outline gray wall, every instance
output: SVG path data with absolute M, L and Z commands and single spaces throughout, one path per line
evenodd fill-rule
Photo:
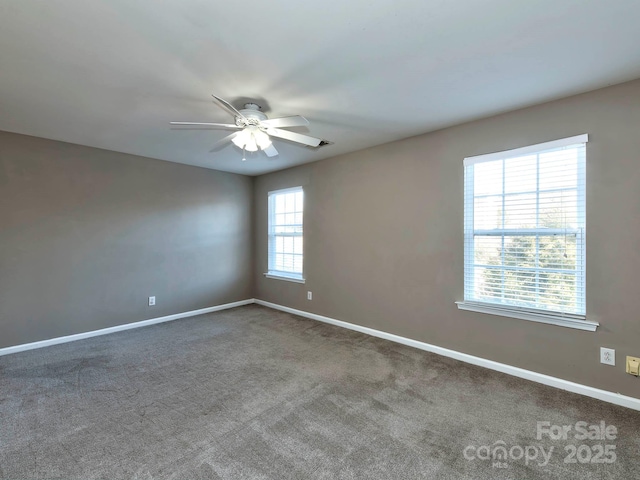
M 640 381 L 624 373 L 624 355 L 640 356 L 640 159 L 640 81 L 636 81 L 482 120 L 347 155 L 259 177 L 255 181 L 256 242 L 255 298 L 362 325 L 576 382 L 640 398 Z M 591 134 L 587 149 L 587 317 L 602 324 L 595 333 L 458 310 L 454 302 L 463 298 L 463 157 L 514 148 L 584 133 Z M 299 185 L 305 186 L 305 254 L 306 286 L 263 277 L 267 267 L 267 191 Z M 616 348 L 617 367 L 599 365 L 599 346 Z M 313 291 L 313 301 L 306 301 L 306 290 Z
M 252 297 L 252 178 L 31 137 L 0 132 L 0 347 L 20 344 L 208 307 Z M 157 296 L 157 307 L 147 307 L 149 295 Z

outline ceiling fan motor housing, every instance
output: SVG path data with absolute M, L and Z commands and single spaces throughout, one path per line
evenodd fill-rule
M 263 121 L 268 119 L 267 115 L 260 111 L 260 106 L 256 104 L 252 103 L 248 103 L 244 105 L 245 108 L 238 111 L 249 121 L 249 125 L 258 125 L 260 121 Z M 240 117 L 236 117 L 236 123 L 239 127 L 245 125 L 245 121 Z

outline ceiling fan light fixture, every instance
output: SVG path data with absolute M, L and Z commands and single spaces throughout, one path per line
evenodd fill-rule
M 257 144 L 262 151 L 270 146 L 271 146 L 272 142 L 268 134 L 260 130 L 258 130 L 253 133 L 253 135 Z
M 244 148 L 248 151 L 253 152 L 257 151 L 258 150 L 258 146 L 254 137 L 252 134 L 250 134 Z
M 238 147 L 250 152 L 254 152 L 259 149 L 263 150 L 269 147 L 272 143 L 269 137 L 269 135 L 253 126 L 249 126 L 240 132 L 231 141 Z
M 241 131 L 236 135 L 232 138 L 232 142 L 238 147 L 242 149 L 244 149 L 245 146 L 247 142 L 248 137 L 250 134 L 246 129 Z

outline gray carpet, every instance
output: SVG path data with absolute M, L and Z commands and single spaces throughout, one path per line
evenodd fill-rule
M 63 479 L 401 479 L 640 478 L 640 413 L 364 335 L 254 305 L 0 358 L 0 479 L 58 478 Z M 553 425 L 598 424 L 602 421 L 617 428 L 617 438 L 606 440 L 575 440 L 575 427 L 566 440 L 536 439 L 537 421 Z M 510 450 L 505 460 L 485 458 L 500 441 Z M 546 465 L 538 448 L 555 449 Z M 534 447 L 539 458 L 532 460 L 517 457 L 525 451 L 533 458 Z M 612 458 L 611 450 L 617 455 L 613 463 L 591 463 Z M 614 445 L 603 457 L 599 445 Z M 579 453 L 571 457 L 572 444 Z

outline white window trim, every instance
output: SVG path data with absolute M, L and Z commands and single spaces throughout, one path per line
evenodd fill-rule
M 263 274 L 267 278 L 287 281 L 304 284 L 306 282 L 304 276 L 298 276 L 291 274 L 287 272 L 282 272 L 270 271 Z
M 549 150 L 582 143 L 588 143 L 588 134 L 583 134 L 575 136 L 561 139 L 509 150 L 479 155 L 465 158 L 464 161 L 464 166 L 485 162 L 502 159 L 506 157 L 515 157 L 524 156 L 528 154 L 536 153 L 543 150 Z
M 496 315 L 565 327 L 588 331 L 595 331 L 599 325 L 599 322 L 589 321 L 583 316 L 571 315 L 567 315 L 560 313 L 540 313 L 540 311 L 530 311 L 513 307 L 503 307 L 477 302 L 468 302 L 460 301 L 456 302 L 458 309 L 480 313 Z
M 304 270 L 305 272 L 304 251 L 303 253 L 303 270 L 302 274 L 298 274 L 286 271 L 272 270 L 267 269 L 267 271 L 263 275 L 267 278 L 286 281 L 303 284 L 305 283 Z M 279 194 L 284 194 L 292 192 L 302 191 L 304 195 L 304 186 L 297 186 L 277 190 L 269 191 L 267 195 L 268 199 L 268 212 L 270 218 L 271 210 L 271 201 L 272 195 Z M 268 259 L 269 257 L 269 253 L 271 238 L 270 226 L 268 224 L 268 246 L 267 244 L 268 252 Z M 304 223 L 304 211 L 303 213 L 303 225 Z M 304 230 L 303 232 L 303 238 L 304 236 Z
M 587 320 L 585 315 L 574 315 L 557 312 L 545 312 L 541 310 L 529 310 L 512 306 L 504 306 L 487 303 L 467 301 L 456 301 L 457 309 L 519 319 L 588 331 L 595 331 L 600 323 L 593 321 Z M 506 157 L 516 157 L 571 145 L 588 142 L 588 133 L 575 136 L 515 149 L 464 158 L 464 166 L 502 159 Z M 470 200 L 465 197 L 464 207 L 466 211 Z M 584 167 L 579 174 L 584 176 Z M 586 248 L 582 248 L 584 258 Z M 469 248 L 466 242 L 464 248 Z M 584 283 L 584 273 L 581 279 Z M 581 262 L 584 266 L 585 258 Z M 465 231 L 465 237 L 469 234 Z M 582 214 L 584 221 L 584 210 Z

